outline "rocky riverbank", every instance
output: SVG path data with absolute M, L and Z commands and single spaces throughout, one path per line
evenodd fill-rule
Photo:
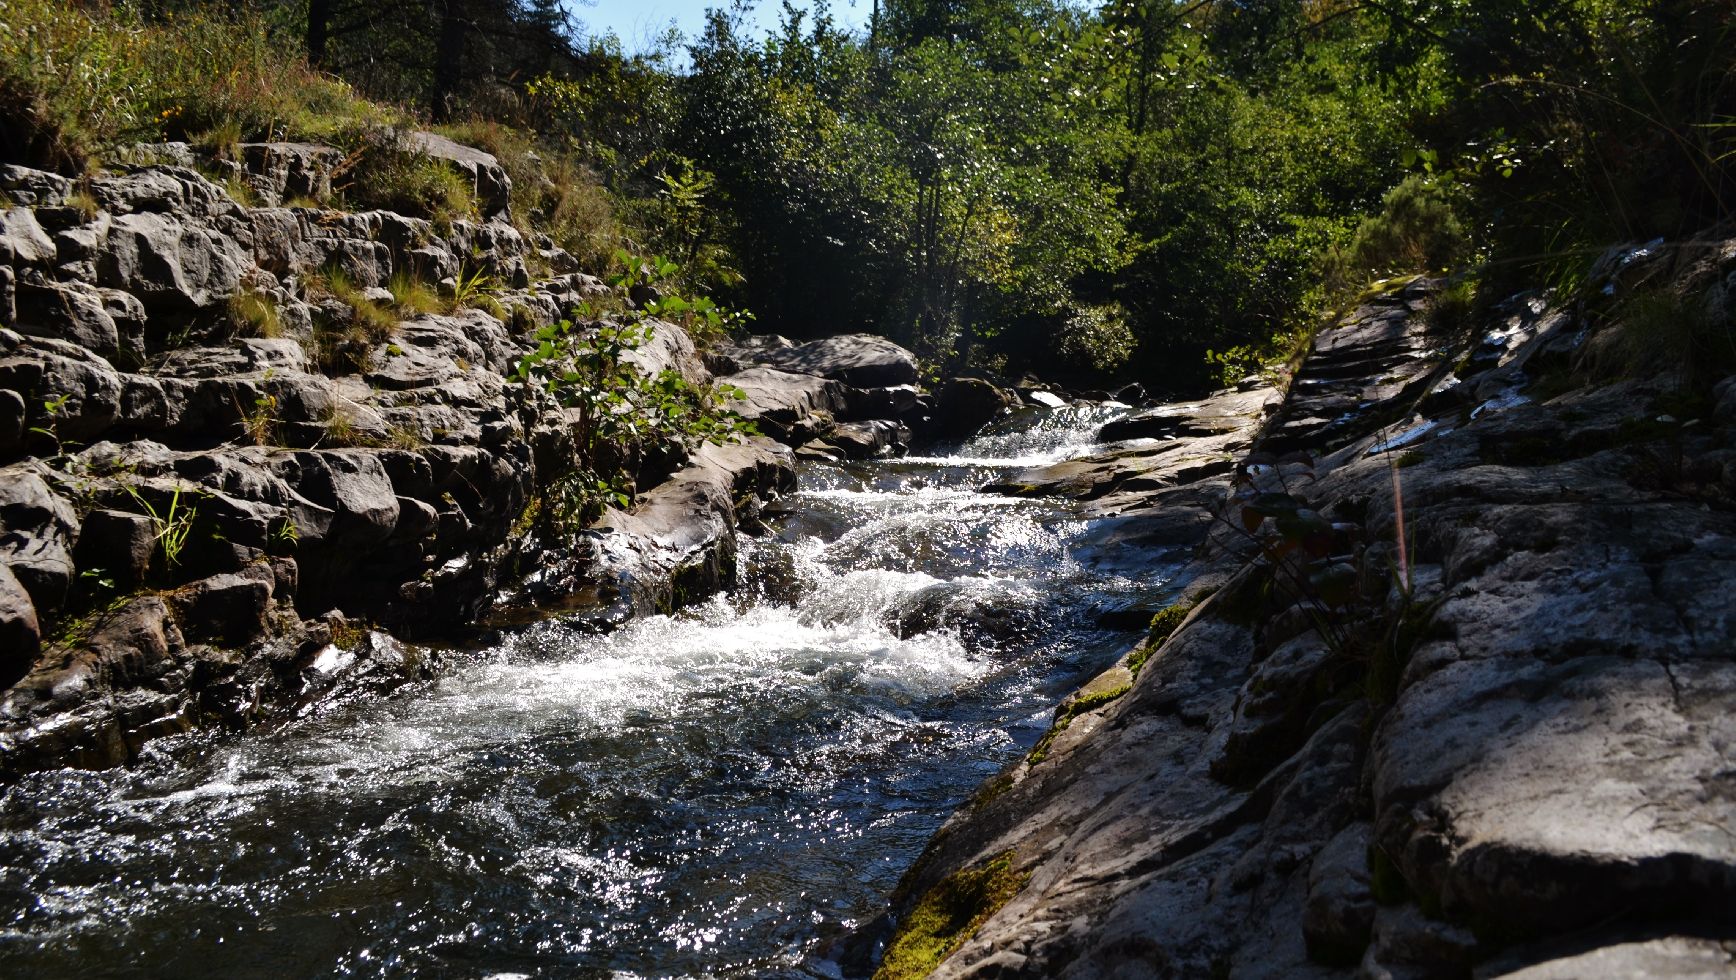
M 991 780 L 947 824 L 903 882 L 890 918 L 865 934 L 885 955 L 881 976 L 1205 977 L 1724 976 L 1736 971 L 1731 941 L 1736 895 L 1736 784 L 1732 775 L 1736 695 L 1736 378 L 1696 388 L 1683 361 L 1635 378 L 1647 338 L 1621 302 L 1643 289 L 1672 298 L 1685 317 L 1731 318 L 1736 302 L 1736 242 L 1715 237 L 1674 247 L 1618 250 L 1601 262 L 1585 302 L 1557 307 L 1545 296 L 1519 296 L 1475 329 L 1457 327 L 1437 307 L 1438 283 L 1419 280 L 1387 288 L 1321 334 L 1283 399 L 1255 381 L 1202 402 L 1135 415 L 1104 436 L 1132 440 L 1101 455 L 1015 476 L 996 490 L 1087 498 L 1126 535 L 1201 545 L 1184 602 L 1154 619 L 1151 638 L 1059 707 L 1054 727 L 1026 760 Z
M 702 355 L 679 325 L 659 322 L 630 359 L 649 377 L 670 370 L 695 387 L 722 380 L 746 392 L 738 410 L 766 435 L 724 445 L 622 447 L 639 489 L 631 508 L 610 511 L 575 541 L 528 534 L 528 513 L 573 456 L 572 418 L 543 394 L 511 379 L 538 326 L 580 315 L 609 290 L 551 242 L 510 223 L 508 177 L 490 155 L 424 134 L 418 145 L 466 181 L 485 218 L 436 223 L 384 211 L 352 213 L 310 205 L 328 196 L 341 153 L 299 144 L 245 144 L 228 160 L 201 158 L 183 144 L 139 148 L 139 164 L 79 182 L 13 165 L 0 173 L 0 672 L 0 774 L 61 765 L 100 767 L 129 761 L 149 738 L 207 725 L 246 728 L 312 708 L 338 692 L 387 688 L 432 670 L 431 653 L 406 644 L 482 623 L 521 621 L 553 609 L 589 609 L 602 624 L 691 602 L 733 582 L 735 532 L 793 483 L 794 452 L 858 457 L 895 450 L 933 412 L 910 354 L 875 338 L 847 337 L 801 346 L 774 339 Z

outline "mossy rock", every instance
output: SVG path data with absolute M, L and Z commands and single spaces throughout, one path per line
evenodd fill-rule
M 1037 765 L 1046 759 L 1049 748 L 1058 735 L 1067 729 L 1076 718 L 1119 699 L 1131 688 L 1131 671 L 1125 674 L 1127 681 L 1093 690 L 1094 682 L 1071 699 L 1062 703 L 1058 710 L 1055 722 L 1033 748 L 1027 760 L 1030 765 Z M 1105 676 L 1115 674 L 1116 670 L 1111 669 Z
M 936 883 L 907 914 L 890 941 L 874 980 L 918 980 L 928 975 L 1022 889 L 1030 876 L 1014 871 L 1011 851 L 1004 852 L 978 867 L 960 870 Z

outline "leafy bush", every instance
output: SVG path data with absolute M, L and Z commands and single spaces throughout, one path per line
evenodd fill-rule
M 1054 346 L 1055 352 L 1074 371 L 1109 375 L 1122 367 L 1133 352 L 1136 341 L 1126 320 L 1125 311 L 1117 304 L 1080 307 L 1073 310 L 1062 326 Z
M 1468 256 L 1470 241 L 1460 213 L 1465 195 L 1446 180 L 1414 173 L 1384 195 L 1381 213 L 1364 219 L 1339 261 L 1343 267 L 1328 274 L 1331 280 L 1353 287 L 1361 284 L 1351 281 L 1369 273 L 1382 274 L 1438 272 L 1453 267 Z
M 574 411 L 575 466 L 558 481 L 541 516 L 552 529 L 577 529 L 596 519 L 606 505 L 628 506 L 634 491 L 631 474 L 626 472 L 624 454 L 636 447 L 690 447 L 699 442 L 721 443 L 755 431 L 736 413 L 719 406 L 720 399 L 740 396 L 736 388 L 697 388 L 671 369 L 648 377 L 627 356 L 650 338 L 653 327 L 643 313 L 620 320 L 599 322 L 587 329 L 566 320 L 539 329 L 533 337 L 537 347 L 515 365 L 515 379 L 542 389 L 564 408 Z

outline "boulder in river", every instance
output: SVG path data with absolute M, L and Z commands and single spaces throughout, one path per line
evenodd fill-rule
M 914 354 L 885 338 L 867 334 L 850 334 L 826 338 L 788 347 L 769 345 L 738 348 L 738 356 L 746 357 L 757 363 L 789 372 L 819 376 L 843 382 L 859 388 L 872 388 L 915 384 L 920 374 Z
M 1018 396 L 1004 390 L 985 380 L 975 378 L 961 377 L 947 380 L 936 393 L 936 407 L 931 426 L 932 434 L 940 438 L 964 438 L 1019 405 Z

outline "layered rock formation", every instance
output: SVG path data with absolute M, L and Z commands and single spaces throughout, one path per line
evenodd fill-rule
M 1205 977 L 1724 976 L 1735 972 L 1736 848 L 1736 429 L 1736 379 L 1697 396 L 1680 361 L 1652 377 L 1599 378 L 1599 363 L 1622 342 L 1619 301 L 1641 277 L 1726 326 L 1736 309 L 1736 242 L 1714 240 L 1604 263 L 1605 307 L 1554 309 L 1544 297 L 1519 297 L 1469 337 L 1430 313 L 1436 284 L 1418 280 L 1373 297 L 1320 337 L 1282 402 L 1258 388 L 1129 418 L 1105 436 L 1132 440 L 1096 457 L 1018 476 L 997 490 L 1077 495 L 1122 522 L 1120 532 L 1206 541 L 1176 608 L 1157 618 L 1151 638 L 1058 709 L 1056 725 L 1025 761 L 990 782 L 941 831 L 901 886 L 891 917 L 871 938 L 944 953 L 934 977 Z M 992 867 L 1017 877 L 1012 898 L 957 897 Z M 939 934 L 921 913 L 950 900 Z
M 575 449 L 568 416 L 544 393 L 510 379 L 536 328 L 566 317 L 606 290 L 550 241 L 510 224 L 508 178 L 489 155 L 422 133 L 411 142 L 468 180 L 484 219 L 435 223 L 384 211 L 352 213 L 310 205 L 328 195 L 342 156 L 326 147 L 245 144 L 227 160 L 201 159 L 182 144 L 138 148 L 138 164 L 81 183 L 12 165 L 0 173 L 0 577 L 0 773 L 61 764 L 104 766 L 129 760 L 149 738 L 206 724 L 253 726 L 345 690 L 389 686 L 429 671 L 428 654 L 400 644 L 485 620 L 511 621 L 552 609 L 590 609 L 598 623 L 678 607 L 733 582 L 735 531 L 793 482 L 792 446 L 856 457 L 893 450 L 909 436 L 901 420 L 916 407 L 913 360 L 885 343 L 835 341 L 780 369 L 754 368 L 730 378 L 748 394 L 739 407 L 770 436 L 722 446 L 618 446 L 639 487 L 638 499 L 572 540 L 525 534 L 532 504 L 569 465 Z M 655 322 L 649 339 L 625 358 L 648 376 L 671 370 L 694 386 L 713 382 L 703 357 L 679 326 Z M 245 187 L 245 207 L 205 172 Z

